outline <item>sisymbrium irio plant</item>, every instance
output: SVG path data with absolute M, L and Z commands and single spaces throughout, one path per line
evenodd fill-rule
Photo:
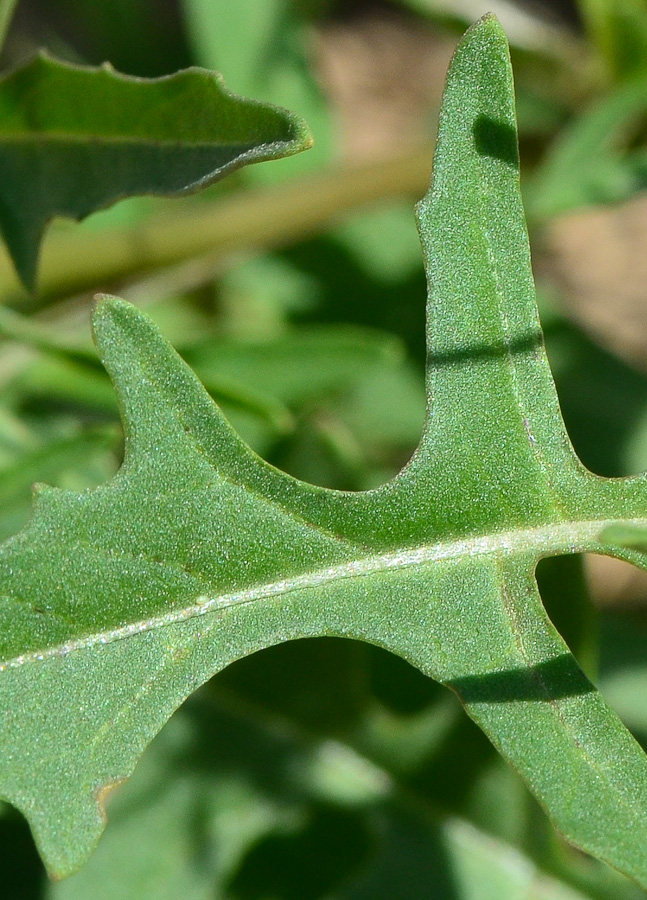
M 104 828 L 103 800 L 111 788 L 130 775 L 144 749 L 188 695 L 228 663 L 262 648 L 299 637 L 335 635 L 372 642 L 398 654 L 457 694 L 469 714 L 527 783 L 567 840 L 647 886 L 647 757 L 584 674 L 544 611 L 533 574 L 540 558 L 586 551 L 606 553 L 647 568 L 641 528 L 647 528 L 647 482 L 644 476 L 613 480 L 594 476 L 579 463 L 564 428 L 538 322 L 520 193 L 513 88 L 507 42 L 495 18 L 488 15 L 467 32 L 451 63 L 441 115 L 432 186 L 417 211 L 429 286 L 427 337 L 427 414 L 421 441 L 412 459 L 395 479 L 375 490 L 351 494 L 313 487 L 272 468 L 248 449 L 194 376 L 145 316 L 119 299 L 101 298 L 92 318 L 96 343 L 120 401 L 125 433 L 125 460 L 110 483 L 81 493 L 38 487 L 32 521 L 0 549 L 0 794 L 26 815 L 49 871 L 57 878 L 74 871 L 87 858 Z M 2 227 L 23 279 L 32 282 L 36 249 L 44 224 L 56 211 L 76 215 L 127 192 L 192 187 L 243 161 L 293 151 L 308 142 L 301 125 L 282 114 L 226 97 L 216 117 L 232 124 L 215 155 L 209 133 L 169 135 L 160 115 L 158 175 L 163 184 L 141 183 L 154 152 L 133 159 L 115 121 L 108 147 L 118 146 L 133 177 L 75 205 L 76 192 L 45 179 L 21 218 L 6 213 L 25 206 L 19 190 L 3 202 Z M 33 89 L 55 64 L 45 58 L 0 85 L 0 101 L 15 92 L 40 109 L 48 142 L 28 131 L 34 116 L 14 114 L 15 128 L 0 147 L 3 165 L 18 169 L 40 153 L 56 171 L 69 171 L 79 150 L 57 144 L 55 89 Z M 101 98 L 112 90 L 141 95 L 113 73 L 58 69 L 58 77 L 86 79 Z M 156 83 L 151 92 L 181 86 L 181 106 L 219 88 L 202 73 Z

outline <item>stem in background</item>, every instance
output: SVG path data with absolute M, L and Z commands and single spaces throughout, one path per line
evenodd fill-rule
M 428 187 L 433 148 L 425 146 L 404 154 L 363 164 L 339 166 L 317 175 L 304 177 L 269 187 L 247 188 L 207 203 L 175 201 L 179 206 L 174 213 L 155 216 L 135 226 L 117 227 L 100 232 L 85 233 L 79 229 L 51 234 L 44 242 L 39 287 L 40 296 L 60 296 L 76 292 L 105 289 L 115 282 L 136 274 L 172 265 L 207 254 L 215 260 L 241 251 L 276 248 L 321 230 L 342 216 L 378 201 L 408 196 L 421 196 Z M 0 301 L 24 294 L 8 256 L 4 252 L 0 256 Z
M 6 37 L 18 0 L 0 0 L 0 49 L 3 48 Z

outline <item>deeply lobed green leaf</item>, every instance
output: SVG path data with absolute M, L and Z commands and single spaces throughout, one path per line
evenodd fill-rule
M 354 494 L 325 490 L 296 481 L 259 460 L 238 438 L 197 380 L 146 318 L 121 300 L 103 299 L 94 314 L 94 330 L 100 354 L 114 382 L 123 412 L 126 440 L 125 465 L 108 485 L 80 494 L 40 488 L 31 524 L 0 550 L 0 792 L 27 815 L 51 872 L 64 875 L 82 862 L 102 831 L 102 796 L 132 771 L 139 755 L 178 705 L 211 675 L 242 655 L 296 637 L 335 635 L 362 639 L 386 647 L 453 689 L 505 758 L 521 773 L 567 839 L 647 886 L 647 757 L 581 671 L 541 606 L 533 571 L 542 556 L 584 551 L 607 552 L 646 566 L 646 554 L 615 542 L 613 527 L 647 526 L 646 478 L 601 479 L 586 471 L 574 454 L 561 419 L 537 317 L 519 189 L 512 79 L 505 37 L 495 19 L 488 15 L 466 34 L 449 71 L 431 191 L 418 210 L 429 281 L 427 419 L 419 449 L 399 476 L 377 490 Z

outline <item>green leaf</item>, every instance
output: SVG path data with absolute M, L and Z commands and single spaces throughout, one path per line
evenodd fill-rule
M 601 533 L 600 539 L 611 546 L 623 547 L 629 549 L 639 549 L 647 552 L 647 526 L 643 524 L 626 523 L 615 523 L 606 527 Z
M 0 227 L 22 281 L 29 287 L 34 286 L 39 246 L 47 223 L 56 215 L 80 219 L 98 209 L 132 194 L 176 195 L 202 188 L 244 164 L 294 154 L 312 143 L 304 123 L 286 111 L 235 96 L 225 89 L 219 74 L 195 68 L 157 79 L 141 79 L 118 74 L 107 65 L 94 69 L 67 64 L 40 53 L 31 63 L 0 80 L 0 166 L 4 175 L 0 189 Z
M 188 362 L 198 371 L 203 382 L 216 381 L 224 377 L 237 380 L 253 390 L 268 394 L 292 407 L 297 407 L 314 398 L 340 391 L 357 382 L 377 369 L 401 360 L 404 354 L 401 343 L 391 335 L 361 327 L 320 326 L 306 327 L 267 340 L 245 340 L 225 339 L 195 346 L 187 353 Z
M 617 80 L 623 80 L 639 72 L 645 72 L 645 56 L 647 49 L 647 17 L 644 4 L 641 0 L 579 0 L 578 7 L 585 29 L 603 61 L 610 75 Z
M 530 181 L 524 196 L 533 216 L 544 219 L 587 205 L 616 203 L 627 199 L 646 187 L 644 149 L 627 149 L 631 137 L 639 131 L 647 108 L 647 76 L 642 73 L 623 83 L 593 105 L 561 132 L 546 154 L 541 165 Z
M 291 109 L 298 109 L 307 121 L 316 137 L 316 145 L 313 153 L 299 159 L 292 171 L 314 170 L 332 157 L 334 148 L 332 123 L 321 88 L 309 64 L 310 34 L 304 33 L 309 24 L 307 7 L 284 0 L 238 0 L 234 5 L 225 0 L 182 0 L 187 36 L 199 65 L 225 72 L 234 90 Z M 274 180 L 282 174 L 282 167 L 278 165 L 253 172 L 256 178 Z
M 587 472 L 574 454 L 561 418 L 537 316 L 519 188 L 512 80 L 506 40 L 494 16 L 486 16 L 465 35 L 450 69 L 441 118 L 432 189 L 418 209 L 430 287 L 428 309 L 428 412 L 421 443 L 409 464 L 395 479 L 374 491 L 338 493 L 299 482 L 264 463 L 241 442 L 190 371 L 145 317 L 123 301 L 104 298 L 93 315 L 96 341 L 122 406 L 126 438 L 124 466 L 110 484 L 80 493 L 40 488 L 30 526 L 6 543 L 0 551 L 0 794 L 26 814 L 51 873 L 62 876 L 81 864 L 101 834 L 103 798 L 113 786 L 132 772 L 140 754 L 177 706 L 214 672 L 258 649 L 298 637 L 334 635 L 365 640 L 393 651 L 454 691 L 503 756 L 519 771 L 568 840 L 647 886 L 647 757 L 579 668 L 542 606 L 533 574 L 543 556 L 604 551 L 647 567 L 645 553 L 604 543 L 603 530 L 613 524 L 647 525 L 647 479 L 604 479 Z

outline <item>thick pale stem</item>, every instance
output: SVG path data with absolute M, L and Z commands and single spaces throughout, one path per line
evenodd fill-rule
M 432 149 L 425 147 L 386 159 L 357 165 L 337 167 L 319 175 L 295 179 L 289 183 L 235 192 L 209 203 L 175 201 L 177 206 L 168 205 L 169 212 L 147 220 L 135 226 L 88 232 L 78 228 L 66 233 L 54 232 L 47 237 L 43 246 L 39 292 L 41 296 L 61 295 L 88 290 L 100 290 L 131 275 L 173 265 L 198 257 L 209 256 L 213 263 L 241 252 L 279 247 L 321 230 L 342 216 L 376 202 L 399 197 L 420 196 L 428 185 L 431 167 Z M 0 301 L 23 292 L 8 256 L 0 251 Z

